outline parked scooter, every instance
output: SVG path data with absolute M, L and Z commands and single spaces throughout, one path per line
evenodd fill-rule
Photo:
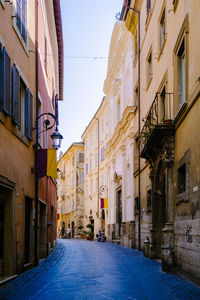
M 96 236 L 98 241 L 101 242 L 105 242 L 106 240 L 106 238 L 104 230 L 103 231 L 99 230 L 99 232 Z

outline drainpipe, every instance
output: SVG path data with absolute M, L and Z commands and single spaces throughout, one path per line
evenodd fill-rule
M 99 178 L 100 170 L 99 166 L 100 162 L 99 147 L 100 146 L 99 135 L 100 135 L 99 132 L 100 134 L 99 129 L 99 119 L 95 117 L 96 121 L 97 119 L 98 125 L 97 124 L 98 128 L 98 188 L 97 186 L 98 190 L 98 194 L 97 205 L 97 213 L 99 218 L 99 189 L 100 187 L 99 180 L 100 176 Z
M 139 170 L 138 185 L 138 199 L 139 197 L 138 206 L 138 249 L 140 252 L 141 246 L 141 230 L 140 226 L 141 210 L 141 179 L 140 172 L 141 174 L 140 156 L 140 141 L 138 144 L 138 166 Z M 140 136 L 141 127 L 140 122 L 141 124 L 141 114 L 140 95 L 140 13 L 139 11 L 137 12 L 138 16 L 138 131 Z
M 34 97 L 36 98 L 35 105 L 36 110 L 35 121 L 36 134 L 35 151 L 35 265 L 38 265 L 38 187 L 37 168 L 37 160 L 38 136 L 38 119 L 37 121 L 38 113 L 38 0 L 36 0 L 35 3 L 35 81 L 36 79 L 35 92 L 36 96 Z

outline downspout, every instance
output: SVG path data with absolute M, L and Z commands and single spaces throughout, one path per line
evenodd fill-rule
M 36 94 L 35 99 L 36 99 L 35 104 L 36 111 L 35 120 L 36 135 L 35 152 L 35 265 L 38 265 L 38 187 L 37 168 L 37 163 L 38 155 L 37 157 L 38 139 L 38 0 L 36 0 L 35 3 L 35 56 L 35 81 L 36 79 L 35 88 L 36 88 L 35 93 Z
M 139 170 L 138 185 L 138 249 L 140 252 L 141 246 L 141 230 L 140 226 L 141 224 L 140 220 L 141 216 L 141 179 L 140 172 L 141 174 L 140 156 L 140 142 L 139 140 L 138 147 L 138 166 Z M 140 13 L 139 11 L 137 12 L 138 16 L 138 131 L 140 136 L 141 126 L 140 124 L 141 120 L 141 116 L 140 97 Z
M 99 166 L 100 162 L 99 147 L 100 146 L 99 135 L 100 135 L 99 132 L 99 120 L 98 118 L 94 118 L 97 120 L 98 124 L 98 184 L 97 189 L 98 187 L 98 192 L 97 207 L 97 214 L 99 218 L 99 192 L 100 186 L 99 182 L 100 176 L 99 177 L 100 173 L 100 169 Z

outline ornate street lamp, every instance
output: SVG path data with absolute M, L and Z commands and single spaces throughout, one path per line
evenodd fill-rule
M 50 113 L 43 113 L 39 115 L 36 120 L 36 128 L 35 126 L 36 132 L 36 149 L 38 145 L 38 140 L 39 134 L 41 134 L 44 130 L 46 133 L 46 138 L 45 136 L 46 144 L 47 146 L 48 142 L 47 131 L 51 129 L 52 128 L 56 125 L 55 133 L 51 134 L 51 136 L 53 143 L 52 147 L 56 149 L 56 150 L 60 148 L 62 139 L 63 139 L 63 136 L 59 133 L 58 128 L 56 124 L 56 122 L 57 117 L 54 114 Z M 49 119 L 44 120 L 43 125 L 45 129 L 38 133 L 38 123 L 39 119 L 43 116 L 49 116 L 53 118 L 53 119 L 52 123 Z

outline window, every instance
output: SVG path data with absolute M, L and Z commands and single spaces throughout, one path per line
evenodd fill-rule
M 160 49 L 162 49 L 163 44 L 164 44 L 166 32 L 165 33 L 166 27 L 166 23 L 165 14 L 165 10 L 164 8 L 160 21 Z
M 153 73 L 152 68 L 152 52 L 151 50 L 147 58 L 147 85 L 149 84 L 152 78 Z
M 178 194 L 180 194 L 186 191 L 186 164 L 183 164 L 178 170 Z
M 74 167 L 74 155 L 72 158 L 72 164 Z
M 83 185 L 84 183 L 84 173 L 82 172 L 80 173 L 79 174 L 79 185 Z
M 118 98 L 117 101 L 117 106 L 116 111 L 117 109 L 117 114 L 116 118 L 117 124 L 120 120 L 121 115 L 120 110 L 120 98 Z
M 134 94 L 134 105 L 137 106 L 138 106 L 139 100 L 138 89 L 138 85 L 135 89 Z
M 135 197 L 135 215 L 137 215 L 139 211 L 139 197 Z
M 151 9 L 151 0 L 147 0 L 147 16 L 148 14 Z
M 26 44 L 27 40 L 27 0 L 16 0 L 16 24 L 20 33 L 22 37 Z
M 147 192 L 147 211 L 148 213 L 151 209 L 151 190 L 150 188 Z
M 182 204 L 180 203 L 184 202 L 188 202 L 190 199 L 190 150 L 187 150 L 184 154 L 184 155 L 177 163 L 177 186 L 176 205 Z
M 101 161 L 103 161 L 105 157 L 104 156 L 104 147 L 105 146 L 101 147 Z
M 76 186 L 75 185 L 75 175 L 73 173 L 72 178 L 72 187 Z
M 85 166 L 85 175 L 89 174 L 88 173 L 88 163 L 86 163 Z
M 89 168 L 91 172 L 92 170 L 92 158 L 90 158 L 89 163 Z
M 95 153 L 95 166 L 99 165 L 98 164 L 98 153 Z
M 185 58 L 185 38 L 183 38 L 177 53 L 177 89 L 178 101 L 180 108 L 186 101 L 186 77 Z
M 84 153 L 79 153 L 79 163 L 84 163 Z
M 33 129 L 32 125 L 33 119 L 32 121 L 33 109 L 33 97 L 30 91 L 27 87 L 20 75 L 15 65 L 13 67 L 13 120 L 14 122 L 18 127 L 22 134 L 29 138 L 31 141 L 32 139 L 32 133 Z
M 75 202 L 73 198 L 72 201 L 72 210 L 75 210 Z
M 0 47 L 0 110 L 5 112 L 6 114 L 10 115 L 11 113 L 11 61 L 9 56 L 4 47 Z
M 93 182 L 91 178 L 90 185 L 90 194 L 92 194 L 93 190 Z

